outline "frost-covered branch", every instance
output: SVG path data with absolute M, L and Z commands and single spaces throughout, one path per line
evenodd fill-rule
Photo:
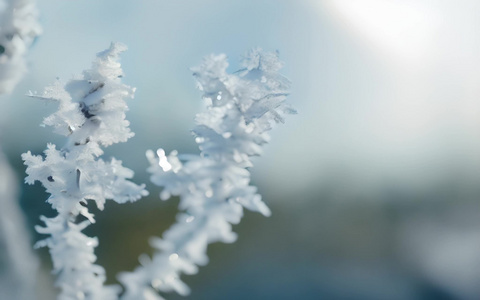
M 37 21 L 38 17 L 35 0 L 0 0 L 0 95 L 11 92 L 23 75 L 27 69 L 25 57 L 28 49 L 35 39 L 41 32 L 41 28 Z
M 87 202 L 94 202 L 101 211 L 107 199 L 111 199 L 119 203 L 136 200 L 147 194 L 143 185 L 137 185 L 127 180 L 133 177 L 133 171 L 122 166 L 121 161 L 113 159 L 107 162 L 98 157 L 103 154 L 102 146 L 108 146 L 114 143 L 123 142 L 134 135 L 129 128 L 129 123 L 125 118 L 125 112 L 128 108 L 124 99 L 133 97 L 135 89 L 120 83 L 123 74 L 118 55 L 126 49 L 125 45 L 112 43 L 110 48 L 98 54 L 91 69 L 83 72 L 82 76 L 63 85 L 59 82 L 46 89 L 42 95 L 31 95 L 38 98 L 58 102 L 59 109 L 44 120 L 44 124 L 54 127 L 56 132 L 68 137 L 65 146 L 58 150 L 55 145 L 49 144 L 44 153 L 44 157 L 29 152 L 21 155 L 27 167 L 26 183 L 32 184 L 36 181 L 41 182 L 51 196 L 47 200 L 58 213 L 54 218 L 41 217 L 46 227 L 37 226 L 36 231 L 51 236 L 37 243 L 38 247 L 48 246 L 53 260 L 54 272 L 58 274 L 56 285 L 62 290 L 59 299 L 116 299 L 119 289 L 114 286 L 103 286 L 105 279 L 105 270 L 101 266 L 94 264 L 96 258 L 94 250 L 98 243 L 97 239 L 83 235 L 82 230 L 95 220 L 87 207 Z M 80 215 L 87 219 L 80 222 Z
M 260 50 L 251 50 L 243 62 L 244 69 L 229 75 L 226 70 L 228 65 L 226 55 L 208 56 L 199 67 L 192 69 L 206 104 L 206 110 L 196 116 L 196 126 L 193 131 L 201 151 L 200 155 L 183 156 L 173 152 L 166 156 L 163 150 L 159 149 L 156 156 L 152 151 L 146 152 L 151 164 L 149 171 L 152 175 L 152 182 L 162 187 L 161 199 L 166 200 L 173 195 L 181 197 L 179 207 L 182 211 L 177 217 L 177 222 L 159 238 L 152 239 L 151 244 L 157 251 L 150 261 L 143 259 L 142 264 L 131 273 L 121 273 L 119 278 L 126 288 L 125 299 L 163 299 L 157 292 L 169 292 L 174 291 L 182 295 L 189 294 L 189 287 L 179 279 L 182 274 L 196 274 L 199 267 L 208 263 L 207 250 L 208 244 L 216 242 L 232 243 L 237 239 L 231 225 L 239 223 L 243 215 L 243 208 L 259 212 L 266 216 L 270 216 L 270 211 L 261 199 L 255 187 L 250 185 L 250 173 L 247 169 L 252 166 L 251 157 L 262 154 L 262 147 L 269 139 L 268 133 L 274 123 L 283 122 L 284 114 L 295 113 L 285 102 L 290 82 L 278 72 L 282 65 L 276 53 L 265 53 Z
M 16 178 L 0 146 L 0 263 L 2 267 L 0 271 L 0 299 L 35 299 L 35 279 L 38 263 L 29 244 L 29 235 L 25 227 L 25 220 L 22 215 L 19 205 Z M 37 21 L 37 12 L 34 0 L 0 0 L 0 96 L 10 93 L 26 71 L 26 61 L 25 57 L 28 49 L 41 31 L 40 26 Z

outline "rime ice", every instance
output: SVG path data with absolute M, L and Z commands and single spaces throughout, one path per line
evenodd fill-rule
M 35 39 L 41 32 L 41 28 L 37 21 L 38 15 L 34 0 L 0 0 L 0 95 L 6 93 L 10 93 L 21 78 L 27 69 L 25 58 L 28 49 Z
M 105 161 L 98 157 L 104 152 L 100 147 L 126 141 L 132 134 L 125 119 L 125 111 L 128 109 L 124 99 L 133 98 L 134 89 L 121 83 L 122 70 L 119 61 L 119 54 L 127 48 L 123 44 L 112 43 L 109 49 L 98 54 L 91 69 L 84 72 L 82 76 L 63 85 L 59 82 L 45 89 L 44 93 L 33 97 L 57 102 L 59 106 L 58 110 L 44 120 L 44 124 L 54 127 L 55 132 L 67 136 L 67 141 L 63 148 L 57 149 L 55 145 L 49 143 L 43 157 L 29 152 L 22 155 L 27 171 L 26 183 L 32 184 L 36 181 L 41 182 L 50 195 L 48 201 L 59 214 L 53 218 L 41 217 L 46 227 L 36 226 L 37 232 L 51 236 L 37 243 L 37 246 L 48 246 L 53 260 L 54 272 L 58 274 L 56 285 L 62 290 L 58 299 L 117 299 L 120 291 L 117 286 L 104 286 L 105 278 L 105 270 L 100 266 L 93 263 L 97 260 L 93 250 L 98 244 L 98 240 L 84 235 L 81 231 L 95 220 L 86 205 L 88 201 L 93 201 L 101 211 L 108 198 L 120 203 L 137 200 L 147 194 L 143 185 L 137 185 L 128 180 L 133 177 L 133 171 L 122 166 L 121 161 L 115 159 Z M 76 218 L 82 214 L 87 220 L 79 223 Z
M 206 104 L 206 110 L 196 116 L 196 126 L 193 131 L 201 152 L 198 156 L 179 156 L 175 151 L 166 156 L 164 150 L 159 150 L 156 157 L 153 151 L 148 151 L 147 156 L 151 165 L 149 169 L 152 182 L 164 188 L 160 196 L 164 201 L 173 195 L 181 197 L 179 207 L 183 212 L 177 216 L 177 222 L 159 238 L 152 239 L 151 244 L 157 251 L 150 261 L 146 261 L 132 273 L 122 273 L 119 278 L 126 287 L 125 299 L 164 299 L 156 293 L 174 291 L 182 295 L 189 294 L 189 287 L 179 279 L 182 274 L 196 274 L 199 266 L 209 263 L 206 252 L 208 244 L 215 242 L 233 243 L 237 237 L 230 225 L 239 223 L 243 215 L 243 208 L 259 212 L 266 216 L 270 216 L 270 211 L 256 191 L 256 187 L 250 185 L 250 173 L 247 168 L 252 166 L 251 157 L 261 155 L 263 146 L 269 139 L 268 132 L 275 123 L 283 122 L 285 114 L 296 113 L 285 102 L 290 85 L 289 81 L 278 72 L 282 65 L 278 59 L 278 53 L 267 53 L 256 48 L 248 53 L 243 64 L 243 69 L 233 74 L 227 74 L 228 63 L 225 55 L 212 55 L 206 58 L 200 66 L 192 69 Z

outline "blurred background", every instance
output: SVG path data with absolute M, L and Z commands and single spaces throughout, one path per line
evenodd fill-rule
M 57 107 L 24 96 L 29 90 L 40 92 L 58 77 L 65 81 L 89 67 L 96 53 L 108 47 L 111 41 L 121 41 L 130 47 L 122 56 L 126 84 L 137 87 L 136 97 L 129 104 L 128 118 L 136 135 L 129 142 L 108 148 L 104 157 L 114 156 L 135 171 L 135 182 L 145 182 L 152 195 L 134 204 L 107 203 L 104 212 L 96 211 L 97 223 L 89 227 L 87 233 L 99 236 L 98 263 L 106 267 L 109 283 L 114 283 L 116 272 L 135 268 L 139 254 L 151 253 L 147 237 L 161 234 L 174 220 L 178 200 L 163 202 L 158 198 L 159 189 L 149 182 L 145 150 L 160 148 L 189 153 L 198 152 L 190 132 L 195 114 L 201 107 L 200 92 L 196 90 L 189 68 L 200 63 L 203 56 L 213 53 L 227 53 L 233 72 L 246 49 L 259 46 L 266 50 L 278 50 L 285 65 L 283 72 L 293 83 L 290 101 L 299 112 L 274 130 L 272 140 L 252 169 L 253 181 L 274 214 L 269 219 L 248 211 L 241 224 L 235 227 L 240 237 L 234 245 L 214 244 L 209 249 L 210 263 L 196 275 L 183 277 L 193 290 L 190 299 L 480 299 L 480 74 L 480 2 L 475 0 L 448 1 L 410 0 L 209 0 L 65 1 L 45 0 L 38 3 L 44 32 L 30 51 L 28 73 L 12 95 L 1 97 L 1 145 L 17 179 L 19 199 L 31 245 L 42 237 L 33 231 L 41 215 L 53 216 L 53 211 L 45 202 L 48 196 L 40 185 L 28 186 L 22 184 L 26 172 L 19 155 L 29 150 L 39 155 L 50 141 L 62 146 L 63 138 L 38 125 Z M 39 271 L 36 277 L 36 293 L 40 300 L 53 299 L 55 294 L 48 250 L 40 249 L 33 252 L 38 258 Z M 182 299 L 173 293 L 168 299 Z

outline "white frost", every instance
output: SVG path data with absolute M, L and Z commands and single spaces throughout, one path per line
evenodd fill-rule
M 41 28 L 38 22 L 38 14 L 34 0 L 0 0 L 0 95 L 11 92 L 26 71 L 27 70 L 25 57 L 28 49 L 32 44 L 37 36 L 41 33 Z
M 169 292 L 173 291 L 186 296 L 191 290 L 179 277 L 183 274 L 196 274 L 199 266 L 208 264 L 207 245 L 216 242 L 233 243 L 238 236 L 232 231 L 232 224 L 239 223 L 243 215 L 243 208 L 259 212 L 266 216 L 270 216 L 270 210 L 261 199 L 255 187 L 250 185 L 250 173 L 247 168 L 252 166 L 251 157 L 261 155 L 263 146 L 269 139 L 268 132 L 275 123 L 282 122 L 285 114 L 296 112 L 285 103 L 290 82 L 277 71 L 282 67 L 277 53 L 267 53 L 257 49 L 247 53 L 243 69 L 233 74 L 227 74 L 228 63 L 225 55 L 212 55 L 206 58 L 202 64 L 193 70 L 199 88 L 203 93 L 207 109 L 196 117 L 196 126 L 193 131 L 201 152 L 198 156 L 179 156 L 175 151 L 166 157 L 164 150 L 159 150 L 156 157 L 153 151 L 148 151 L 147 156 L 151 165 L 148 171 L 152 174 L 151 181 L 162 188 L 161 198 L 165 200 L 172 196 L 180 196 L 179 208 L 183 211 L 177 216 L 177 222 L 165 232 L 162 238 L 154 238 L 150 244 L 157 250 L 150 261 L 146 261 L 132 272 L 120 274 L 119 279 L 126 287 L 125 299 L 154 299 L 162 299 L 152 291 Z
M 105 279 L 105 270 L 100 266 L 93 263 L 97 260 L 93 250 L 98 244 L 98 240 L 84 235 L 81 231 L 95 220 L 85 204 L 90 201 L 94 202 L 101 211 L 108 198 L 120 203 L 135 201 L 148 194 L 144 189 L 144 185 L 137 185 L 128 180 L 133 177 L 133 171 L 122 166 L 121 161 L 114 159 L 106 162 L 98 157 L 104 152 L 100 147 L 126 141 L 132 134 L 125 119 L 126 104 L 124 98 L 133 98 L 134 89 L 121 83 L 122 70 L 119 61 L 119 54 L 127 48 L 123 44 L 112 43 L 109 49 L 98 54 L 91 69 L 84 72 L 82 78 L 71 80 L 65 86 L 58 82 L 45 90 L 43 94 L 33 96 L 57 102 L 59 106 L 57 111 L 45 119 L 44 124 L 54 127 L 56 132 L 68 136 L 65 146 L 61 150 L 52 144 L 48 145 L 43 157 L 29 152 L 22 155 L 27 171 L 26 183 L 32 184 L 36 181 L 41 182 L 50 195 L 48 201 L 59 214 L 53 218 L 42 217 L 45 227 L 37 226 L 36 230 L 40 233 L 50 235 L 46 240 L 38 242 L 37 246 L 48 246 L 53 260 L 54 272 L 58 274 L 56 285 L 62 290 L 58 299 L 117 299 L 120 289 L 116 286 L 104 286 Z M 79 223 L 78 215 L 83 215 L 87 220 Z

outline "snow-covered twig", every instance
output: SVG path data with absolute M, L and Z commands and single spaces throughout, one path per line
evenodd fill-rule
M 0 146 L 0 250 L 0 259 L 3 263 L 0 272 L 0 287 L 2 299 L 34 299 L 35 278 L 38 262 L 29 245 L 29 235 L 25 225 L 25 220 L 21 213 L 19 205 L 16 178 Z M 0 96 L 10 93 L 24 74 L 26 70 L 26 53 L 36 37 L 42 32 L 37 20 L 37 12 L 34 0 L 0 0 Z
M 189 287 L 179 278 L 183 274 L 196 274 L 199 266 L 207 264 L 208 258 L 206 253 L 208 244 L 216 242 L 233 243 L 236 239 L 236 234 L 232 230 L 231 224 L 239 223 L 243 215 L 243 208 L 259 212 L 266 216 L 270 216 L 270 210 L 262 201 L 255 187 L 250 185 L 250 173 L 247 169 L 252 166 L 251 157 L 262 154 L 262 147 L 269 139 L 268 133 L 274 123 L 283 122 L 285 114 L 296 113 L 285 102 L 289 89 L 290 82 L 278 72 L 282 66 L 277 53 L 266 53 L 258 49 L 249 52 L 243 63 L 243 69 L 233 74 L 227 74 L 228 63 L 225 55 L 210 55 L 199 67 L 192 69 L 206 104 L 206 110 L 196 116 L 196 126 L 193 131 L 201 151 L 200 155 L 183 156 L 173 152 L 167 156 L 161 148 L 155 154 L 151 151 L 146 152 L 151 164 L 149 170 L 152 182 L 162 187 L 161 199 L 165 200 L 173 196 L 180 196 L 179 208 L 182 212 L 177 217 L 177 222 L 159 238 L 152 239 L 151 244 L 157 251 L 150 261 L 143 259 L 142 265 L 130 273 L 121 273 L 118 278 L 126 288 L 124 299 L 163 299 L 157 292 L 169 292 L 174 291 L 182 295 L 189 294 Z
M 37 243 L 39 247 L 48 246 L 53 260 L 54 272 L 58 274 L 56 285 L 62 290 L 58 299 L 114 299 L 118 297 L 119 289 L 115 286 L 103 286 L 105 279 L 105 271 L 101 266 L 94 264 L 96 258 L 94 250 L 98 243 L 97 239 L 83 235 L 82 230 L 94 221 L 94 216 L 88 211 L 87 202 L 94 202 L 101 211 L 108 198 L 120 203 L 137 200 L 147 194 L 143 185 L 137 185 L 127 180 L 133 177 L 133 171 L 122 166 L 121 161 L 113 159 L 107 162 L 99 158 L 103 153 L 101 146 L 108 146 L 114 143 L 123 142 L 134 135 L 129 128 L 129 123 L 125 118 L 125 112 L 128 108 L 124 99 L 133 98 L 134 89 L 121 83 L 123 73 L 119 61 L 119 54 L 127 49 L 123 44 L 112 43 L 110 48 L 98 54 L 91 69 L 84 72 L 81 77 L 70 81 L 64 86 L 58 81 L 41 95 L 30 95 L 38 98 L 58 102 L 60 109 L 44 120 L 44 124 L 54 127 L 57 133 L 68 136 L 66 145 L 61 149 L 50 143 L 45 151 L 45 157 L 33 155 L 29 152 L 21 155 L 27 167 L 26 183 L 32 184 L 36 181 L 41 182 L 51 196 L 47 200 L 59 214 L 52 218 L 41 217 L 46 227 L 37 226 L 36 231 L 51 236 Z M 81 215 L 87 220 L 80 221 Z
M 41 28 L 37 20 L 38 16 L 36 5 L 34 0 L 0 0 L 0 94 L 10 93 L 21 78 L 27 69 L 25 57 L 28 49 L 34 41 L 37 36 L 41 33 Z

